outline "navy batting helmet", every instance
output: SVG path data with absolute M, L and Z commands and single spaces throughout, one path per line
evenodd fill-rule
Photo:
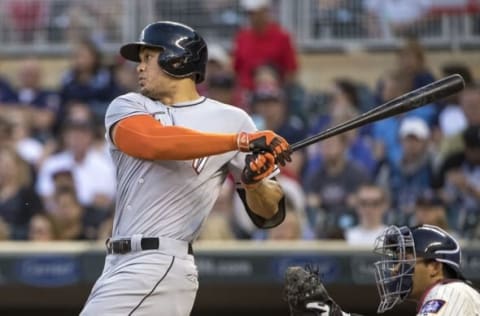
M 194 75 L 196 84 L 204 80 L 208 55 L 207 46 L 203 38 L 193 29 L 183 24 L 169 21 L 159 21 L 148 25 L 142 30 L 139 41 L 123 45 L 120 49 L 120 55 L 131 61 L 140 62 L 139 56 L 140 48 L 145 47 L 160 48 L 162 51 L 159 56 L 158 63 L 162 70 L 166 73 L 174 77 L 181 78 Z
M 378 310 L 379 313 L 386 311 L 407 298 L 412 289 L 415 264 L 418 258 L 435 260 L 444 264 L 454 272 L 457 278 L 465 280 L 460 270 L 461 254 L 461 250 L 457 241 L 449 234 L 438 227 L 430 225 L 422 225 L 414 227 L 402 226 L 404 227 L 389 226 L 380 237 L 376 239 L 375 252 L 383 257 L 375 263 L 376 270 L 375 275 L 381 300 Z

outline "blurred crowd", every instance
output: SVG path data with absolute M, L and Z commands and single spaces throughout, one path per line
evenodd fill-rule
M 228 178 L 200 237 L 205 240 L 250 239 L 262 240 L 269 239 L 343 239 L 352 244 L 372 244 L 375 237 L 389 224 L 435 224 L 464 239 L 480 239 L 480 85 L 467 66 L 457 61 L 440 65 L 441 77 L 459 72 L 465 80 L 466 87 L 462 92 L 433 104 L 333 137 L 294 153 L 292 162 L 283 168 L 278 179 L 286 192 L 286 219 L 279 227 L 266 231 L 255 229 L 236 194 L 236 184 Z M 40 61 L 32 56 L 23 60 L 14 86 L 5 79 L 0 79 L 0 240 L 105 240 L 111 232 L 115 199 L 115 171 L 106 148 L 103 118 L 109 102 L 117 96 L 137 89 L 135 65 L 115 56 L 109 65 L 92 38 L 82 38 L 71 51 L 70 63 L 56 89 L 46 89 Z M 395 54 L 395 62 L 383 74 L 373 88 L 347 77 L 338 77 L 323 91 L 307 92 L 297 80 L 299 71 L 298 55 L 291 35 L 269 15 L 269 0 L 246 0 L 241 2 L 250 22 L 238 30 L 232 41 L 231 51 L 210 42 L 206 81 L 197 86 L 203 95 L 243 108 L 252 116 L 259 129 L 271 129 L 293 143 L 352 118 L 378 105 L 436 80 L 428 64 L 428 56 L 418 39 L 406 39 Z

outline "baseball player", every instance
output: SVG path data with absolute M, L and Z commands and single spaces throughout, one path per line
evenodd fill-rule
M 207 56 L 206 43 L 198 33 L 186 25 L 167 21 L 148 24 L 141 33 L 139 41 L 121 46 L 120 54 L 125 58 L 139 63 L 137 69 L 141 93 L 128 93 L 113 100 L 107 110 L 105 121 L 110 152 L 117 169 L 117 194 L 112 236 L 107 241 L 107 254 L 103 272 L 95 284 L 81 313 L 85 316 L 96 315 L 189 315 L 198 289 L 197 272 L 193 257 L 192 245 L 215 201 L 229 171 L 240 185 L 238 191 L 253 222 L 261 228 L 271 228 L 281 223 L 285 215 L 282 188 L 271 177 L 277 173 L 276 165 L 290 161 L 289 144 L 281 137 L 270 131 L 257 131 L 251 118 L 241 109 L 199 96 L 195 85 L 204 79 Z
M 416 316 L 480 316 L 480 294 L 465 278 L 460 270 L 461 252 L 458 242 L 448 233 L 436 226 L 428 225 L 412 227 L 389 226 L 376 241 L 375 252 L 381 255 L 381 260 L 375 263 L 377 288 L 381 299 L 377 312 L 381 314 L 407 299 L 418 301 Z M 290 307 L 291 315 L 351 316 L 360 315 L 345 313 L 329 295 L 316 274 L 299 267 L 289 267 L 286 273 L 286 295 Z

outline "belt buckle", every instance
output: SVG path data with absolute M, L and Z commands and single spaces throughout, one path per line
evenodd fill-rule
M 121 254 L 125 254 L 131 251 L 131 244 L 129 239 L 122 239 L 112 242 L 114 253 Z

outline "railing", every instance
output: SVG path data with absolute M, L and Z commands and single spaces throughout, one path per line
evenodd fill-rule
M 176 20 L 190 25 L 198 30 L 210 42 L 218 42 L 226 47 L 230 47 L 235 33 L 240 26 L 244 24 L 246 17 L 239 4 L 239 0 L 138 0 L 1 0 L 0 5 L 0 53 L 13 55 L 38 53 L 53 54 L 63 54 L 68 51 L 72 39 L 81 36 L 91 36 L 106 52 L 116 52 L 120 44 L 135 39 L 144 25 L 155 20 Z M 471 46 L 480 47 L 480 0 L 444 0 L 432 1 L 433 6 L 411 11 L 410 16 L 418 16 L 418 19 L 400 27 L 395 27 L 385 5 L 388 1 L 362 0 L 273 0 L 272 15 L 293 34 L 300 51 L 311 50 L 389 48 L 395 47 L 399 43 L 398 38 L 407 35 L 419 36 L 426 46 L 456 49 Z M 368 2 L 376 5 L 368 6 Z
M 379 260 L 370 247 L 349 246 L 343 241 L 295 241 L 287 242 L 229 241 L 199 241 L 194 243 L 195 261 L 199 271 L 200 288 L 194 315 L 287 315 L 286 305 L 282 298 L 285 271 L 288 266 L 309 264 L 318 270 L 330 292 L 336 300 L 345 310 L 362 312 L 373 315 L 378 303 L 378 298 L 375 284 L 373 262 Z M 36 314 L 43 308 L 57 309 L 68 308 L 70 312 L 52 314 L 45 312 L 39 314 L 58 315 L 77 315 L 84 302 L 94 282 L 102 272 L 105 256 L 105 246 L 103 242 L 0 242 L 0 314 L 26 315 L 17 313 L 22 307 L 38 311 L 29 315 Z M 476 286 L 480 283 L 480 243 L 462 243 L 463 253 L 463 263 L 462 268 L 466 277 L 472 280 Z M 397 314 L 388 315 L 408 315 L 414 313 L 414 305 L 400 309 Z

